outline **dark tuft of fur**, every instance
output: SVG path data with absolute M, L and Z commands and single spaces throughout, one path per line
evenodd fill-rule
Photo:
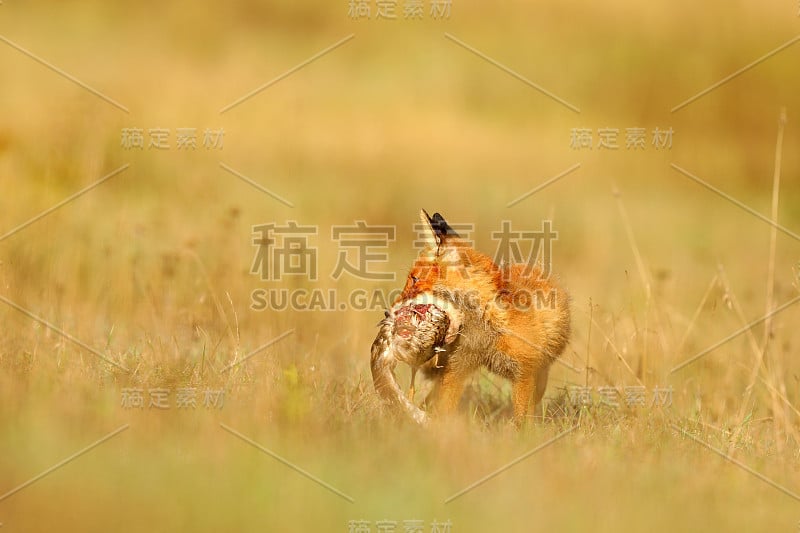
M 448 224 L 444 218 L 440 213 L 436 212 L 432 217 L 429 217 L 429 220 L 434 231 L 437 236 L 440 237 L 446 236 L 459 237 L 459 234 Z

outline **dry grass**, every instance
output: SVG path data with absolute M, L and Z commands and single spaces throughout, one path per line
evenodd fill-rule
M 127 115 L 0 42 L 3 71 L 0 135 L 0 233 L 4 233 L 127 162 L 131 168 L 0 243 L 0 294 L 130 370 L 125 372 L 5 304 L 0 310 L 0 496 L 119 427 L 130 426 L 117 436 L 0 502 L 2 529 L 17 530 L 347 530 L 349 520 L 452 520 L 454 531 L 600 530 L 792 530 L 800 518 L 800 502 L 688 437 L 701 440 L 796 494 L 800 491 L 800 371 L 796 305 L 769 318 L 678 371 L 670 370 L 800 293 L 798 242 L 703 188 L 668 166 L 674 162 L 792 230 L 800 228 L 797 48 L 791 47 L 674 114 L 670 108 L 791 38 L 797 30 L 792 6 L 629 5 L 621 0 L 580 8 L 508 2 L 494 8 L 455 2 L 449 23 L 353 22 L 346 18 L 346 3 L 244 3 L 207 12 L 193 5 L 1 5 L 0 33 L 130 107 Z M 574 335 L 563 361 L 552 373 L 543 416 L 518 433 L 509 426 L 509 384 L 482 373 L 469 386 L 458 419 L 426 433 L 380 413 L 366 361 L 380 311 L 256 312 L 249 308 L 251 291 L 269 284 L 250 274 L 252 225 L 290 220 L 319 226 L 319 281 L 290 280 L 272 287 L 389 290 L 399 285 L 413 256 L 411 226 L 420 207 L 443 212 L 451 221 L 475 223 L 477 247 L 491 252 L 500 219 L 525 229 L 549 217 L 559 233 L 553 266 L 573 296 Z M 339 250 L 329 239 L 330 226 L 360 220 L 399 227 L 382 270 L 398 273 L 395 283 L 330 278 Z M 226 128 L 222 152 L 126 151 L 118 146 L 121 127 Z M 673 127 L 675 142 L 670 151 L 573 151 L 568 144 L 572 127 Z M 582 386 L 614 388 L 671 386 L 675 392 L 667 408 L 573 408 L 567 391 Z M 582 108 L 576 115 L 442 37 L 447 31 Z M 352 32 L 354 40 L 222 116 L 218 109 Z M 125 409 L 120 405 L 123 388 L 172 390 L 172 409 Z M 181 387 L 225 390 L 222 409 L 176 409 L 174 393 Z M 350 503 L 221 428 L 225 424 L 353 498 Z M 573 426 L 571 433 L 448 504 L 445 499 Z M 287 208 L 218 167 L 220 160 L 296 204 Z M 507 203 L 578 161 L 582 168 L 510 209 Z M 294 333 L 226 372 L 224 368 L 289 329 Z M 789 119 L 776 124 L 783 107 Z

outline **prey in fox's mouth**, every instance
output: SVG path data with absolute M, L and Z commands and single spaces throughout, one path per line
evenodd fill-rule
M 393 334 L 395 338 L 396 356 L 399 360 L 412 366 L 412 368 L 420 366 L 426 363 L 436 356 L 439 351 L 443 351 L 443 346 L 450 323 L 447 313 L 432 303 L 412 303 L 386 312 L 393 315 Z
M 379 324 L 380 330 L 372 346 L 371 368 L 375 385 L 379 394 L 393 405 L 402 409 L 413 419 L 421 424 L 427 422 L 427 415 L 413 403 L 415 392 L 415 376 L 420 367 L 439 368 L 439 358 L 446 350 L 446 345 L 452 342 L 458 333 L 459 321 L 457 315 L 450 316 L 443 308 L 444 304 L 437 305 L 420 299 L 397 303 L 391 309 L 386 311 L 384 319 Z M 411 381 L 408 396 L 403 393 L 397 383 L 394 372 L 397 362 L 403 362 L 411 367 Z

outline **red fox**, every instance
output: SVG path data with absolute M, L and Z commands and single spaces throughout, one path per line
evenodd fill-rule
M 481 366 L 511 381 L 514 421 L 518 426 L 525 420 L 532 397 L 534 405 L 540 401 L 545 391 L 550 366 L 563 352 L 570 335 L 569 295 L 551 279 L 543 277 L 542 268 L 524 264 L 498 265 L 488 256 L 469 246 L 447 223 L 438 212 L 430 217 L 423 209 L 420 216 L 425 228 L 425 246 L 412 267 L 401 294 L 380 325 L 380 331 L 372 346 L 371 369 L 376 390 L 385 401 L 400 408 L 421 424 L 428 422 L 428 415 L 413 403 L 413 376 L 419 367 L 435 384 L 426 402 L 439 417 L 454 412 L 459 403 L 466 380 Z M 412 386 L 409 399 L 398 386 L 393 370 L 398 360 L 412 366 Z

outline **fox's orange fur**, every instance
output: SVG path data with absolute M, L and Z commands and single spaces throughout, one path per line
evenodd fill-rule
M 570 329 L 569 296 L 552 278 L 542 278 L 542 269 L 520 264 L 499 266 L 489 257 L 471 247 L 453 231 L 437 213 L 432 219 L 423 210 L 421 217 L 428 229 L 427 244 L 414 263 L 398 302 L 411 300 L 428 299 L 438 302 L 448 311 L 454 329 L 438 357 L 423 368 L 424 373 L 436 382 L 429 398 L 439 416 L 451 413 L 457 408 L 466 380 L 480 366 L 512 381 L 514 422 L 523 422 L 532 398 L 535 405 L 541 400 L 546 387 L 550 365 L 561 355 L 568 341 Z

